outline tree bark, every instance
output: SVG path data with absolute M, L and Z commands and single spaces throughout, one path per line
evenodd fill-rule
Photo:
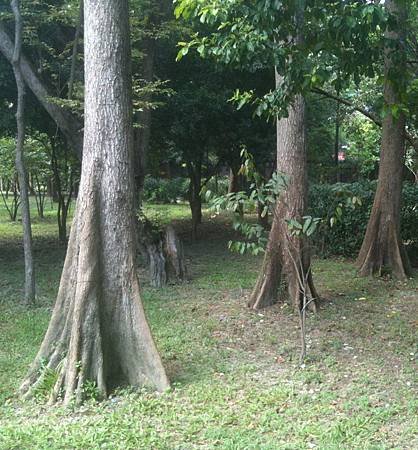
M 173 278 L 179 281 L 183 281 L 186 277 L 187 272 L 186 268 L 182 243 L 178 237 L 173 226 L 169 225 L 165 228 L 164 245 L 164 252 L 166 256 L 167 270 L 168 278 Z
M 200 192 L 202 187 L 202 163 L 200 160 L 194 163 L 189 162 L 187 165 L 190 180 L 189 189 L 189 202 L 191 210 L 192 216 L 192 238 L 194 241 L 197 237 L 197 230 L 202 221 L 202 201 Z
M 248 302 L 248 307 L 257 310 L 273 305 L 278 301 L 279 289 L 281 283 L 282 271 L 282 261 L 280 255 L 280 251 L 278 243 L 279 231 L 278 220 L 274 218 L 270 232 L 265 254 L 260 272 Z
M 57 105 L 49 101 L 49 97 L 53 97 L 46 86 L 39 78 L 29 62 L 22 53 L 20 60 L 20 69 L 25 83 L 48 113 L 57 125 L 67 140 L 70 146 L 77 156 L 81 159 L 83 144 L 83 140 L 82 123 L 69 112 Z M 11 64 L 13 63 L 13 57 L 14 45 L 8 34 L 7 30 L 4 24 L 0 20 L 0 51 Z
M 161 391 L 168 387 L 169 383 L 150 332 L 141 302 L 136 264 L 136 232 L 134 210 L 134 192 L 131 98 L 129 59 L 129 43 L 128 0 L 85 0 L 84 8 L 85 26 L 85 134 L 82 170 L 78 200 L 56 303 L 45 338 L 26 379 L 21 387 L 22 394 L 29 397 L 42 384 L 45 374 L 53 372 L 56 376 L 55 384 L 50 396 L 50 403 L 62 398 L 65 404 L 72 401 L 81 402 L 88 392 L 85 388 L 87 382 L 95 387 L 103 398 L 116 386 L 149 386 Z
M 238 173 L 239 168 L 237 169 L 230 167 L 228 193 L 235 193 L 240 191 L 241 185 L 240 181 L 240 177 Z
M 34 270 L 32 236 L 28 187 L 28 176 L 25 165 L 24 158 L 25 123 L 24 110 L 25 84 L 20 67 L 20 63 L 22 42 L 22 20 L 19 0 L 12 0 L 11 5 L 15 19 L 15 46 L 12 60 L 12 64 L 17 87 L 17 92 L 18 96 L 16 117 L 17 127 L 16 152 L 15 159 L 16 169 L 19 181 L 22 218 L 24 255 L 25 265 L 25 283 L 24 298 L 26 304 L 32 304 L 35 300 L 35 274 Z
M 308 293 L 303 290 L 308 289 L 312 298 L 308 300 L 315 311 L 317 305 L 318 295 L 314 286 L 311 271 L 310 249 L 307 240 L 297 236 L 292 236 L 286 220 L 294 219 L 300 222 L 306 211 L 308 186 L 307 169 L 305 101 L 302 95 L 296 95 L 288 110 L 288 117 L 277 120 L 277 171 L 287 176 L 287 187 L 277 200 L 274 211 L 273 220 L 262 268 L 256 284 L 249 301 L 248 306 L 255 309 L 270 305 L 278 300 L 280 286 L 284 281 L 291 302 L 296 310 L 303 312 L 304 304 Z M 298 0 L 296 7 L 296 21 L 298 25 L 298 31 L 295 37 L 296 42 L 303 43 L 303 36 L 300 30 L 303 22 L 304 0 Z M 283 79 L 275 69 L 276 86 L 280 87 Z M 301 280 L 307 279 L 307 286 L 301 285 Z
M 303 239 L 290 234 L 286 220 L 293 219 L 300 221 L 304 214 L 307 204 L 307 176 L 305 102 L 303 97 L 299 95 L 289 109 L 288 117 L 277 121 L 277 170 L 288 177 L 288 185 L 277 201 L 273 218 L 273 222 L 261 271 L 249 301 L 249 307 L 257 309 L 271 305 L 278 301 L 279 287 L 283 280 L 286 284 L 289 297 L 297 309 L 301 308 L 302 295 L 298 281 L 299 275 L 293 261 L 302 262 L 304 274 L 308 272 L 310 265 L 310 256 L 307 242 Z M 312 279 L 310 279 L 310 288 L 312 297 L 317 299 L 317 294 L 313 285 Z
M 140 232 L 140 240 L 139 238 L 140 251 L 147 261 L 150 272 L 150 285 L 159 288 L 165 286 L 170 279 L 182 282 L 186 276 L 186 268 L 182 244 L 173 227 L 169 224 L 163 232 L 156 227 L 144 216 L 139 219 L 138 225 Z
M 385 5 L 389 13 L 398 19 L 398 31 L 386 31 L 387 44 L 385 50 L 384 64 L 385 68 L 384 97 L 388 112 L 383 120 L 382 135 L 378 183 L 373 205 L 364 240 L 357 259 L 357 264 L 360 275 L 365 276 L 376 274 L 380 276 L 389 273 L 399 279 L 405 279 L 410 272 L 410 264 L 400 234 L 400 219 L 403 173 L 405 153 L 405 116 L 401 110 L 395 115 L 392 111 L 392 106 L 401 104 L 402 80 L 402 70 L 406 68 L 405 51 L 403 47 L 403 31 L 406 18 L 406 10 L 401 1 L 386 0 Z

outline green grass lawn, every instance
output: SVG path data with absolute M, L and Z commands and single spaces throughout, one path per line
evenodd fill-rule
M 324 299 L 319 315 L 308 317 L 308 358 L 303 368 L 298 366 L 298 320 L 288 306 L 280 305 L 258 312 L 247 310 L 246 302 L 260 263 L 260 258 L 231 254 L 225 246 L 232 234 L 225 225 L 226 219 L 205 217 L 197 243 L 190 242 L 188 211 L 186 205 L 147 206 L 148 213 L 156 214 L 161 221 L 173 220 L 184 240 L 190 280 L 185 283 L 158 290 L 149 286 L 146 269 L 141 269 L 144 303 L 151 327 L 172 383 L 172 389 L 164 394 L 122 391 L 103 403 L 90 402 L 80 408 L 47 407 L 41 399 L 24 403 L 16 397 L 15 392 L 42 340 L 57 290 L 65 249 L 58 243 L 54 211 L 49 211 L 45 220 L 35 220 L 34 227 L 38 296 L 38 305 L 29 309 L 22 306 L 23 260 L 20 240 L 21 224 L 8 223 L 4 210 L 0 208 L 0 449 L 58 449 L 237 449 L 418 449 L 417 337 L 418 315 L 418 278 L 403 283 L 357 278 L 352 262 L 340 259 L 314 261 L 314 276 Z

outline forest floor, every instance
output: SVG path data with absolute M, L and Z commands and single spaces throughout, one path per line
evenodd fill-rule
M 291 308 L 282 304 L 257 312 L 246 309 L 246 302 L 256 277 L 261 258 L 230 253 L 226 247 L 231 234 L 223 219 L 206 217 L 197 242 L 191 243 L 188 234 L 188 208 L 179 205 L 152 208 L 162 220 L 174 219 L 184 239 L 190 281 L 158 290 L 149 287 L 146 271 L 142 271 L 144 305 L 159 349 L 172 384 L 172 389 L 161 395 L 149 392 L 119 391 L 106 401 L 98 403 L 93 399 L 80 408 L 48 407 L 41 398 L 22 403 L 14 394 L 38 349 L 47 326 L 57 289 L 65 251 L 57 241 L 57 232 L 52 211 L 45 220 L 35 220 L 34 227 L 38 298 L 36 306 L 29 309 L 21 305 L 23 273 L 20 225 L 8 223 L 4 211 L 0 211 L 0 448 L 9 450 L 62 449 L 245 449 L 418 449 L 418 390 L 417 381 L 418 276 L 406 282 L 357 278 L 353 262 L 342 259 L 315 260 L 313 268 L 318 289 L 324 299 L 319 313 L 308 317 L 308 357 L 302 368 L 298 364 L 299 347 L 298 320 Z

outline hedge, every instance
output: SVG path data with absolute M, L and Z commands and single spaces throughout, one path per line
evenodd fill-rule
M 338 201 L 338 192 L 348 192 L 361 199 L 361 205 L 353 209 L 345 208 L 341 219 L 331 228 L 324 220 L 324 226 L 320 227 L 314 238 L 314 245 L 317 251 L 325 256 L 332 255 L 355 256 L 359 250 L 365 233 L 373 202 L 377 182 L 358 182 L 356 183 L 323 184 L 311 185 L 309 192 L 310 216 L 324 218 L 329 217 Z M 401 224 L 401 235 L 413 259 L 418 248 L 418 186 L 406 183 L 403 188 L 402 199 Z

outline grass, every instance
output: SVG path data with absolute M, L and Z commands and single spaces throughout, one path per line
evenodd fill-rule
M 172 390 L 160 395 L 151 392 L 119 391 L 103 403 L 90 402 L 80 408 L 47 407 L 42 401 L 22 402 L 16 397 L 15 392 L 43 337 L 57 289 L 65 251 L 56 241 L 57 233 L 52 211 L 44 221 L 35 221 L 34 230 L 38 293 L 38 304 L 29 310 L 21 305 L 23 268 L 19 224 L 8 224 L 4 211 L 0 211 L 0 447 L 6 449 L 212 449 L 418 449 L 417 392 L 417 333 L 418 283 L 416 278 L 405 283 L 358 278 L 352 263 L 344 259 L 314 260 L 314 276 L 325 301 L 319 314 L 308 318 L 308 358 L 303 368 L 298 366 L 298 341 L 297 318 L 286 305 L 278 305 L 260 312 L 252 312 L 244 306 L 257 274 L 260 258 L 231 254 L 225 247 L 231 234 L 223 219 L 212 219 L 206 215 L 199 240 L 193 244 L 188 237 L 188 209 L 183 205 L 148 207 L 164 221 L 174 220 L 183 237 L 190 274 L 189 282 L 159 290 L 149 287 L 146 271 L 142 269 L 143 299 L 148 317 L 172 384 Z

